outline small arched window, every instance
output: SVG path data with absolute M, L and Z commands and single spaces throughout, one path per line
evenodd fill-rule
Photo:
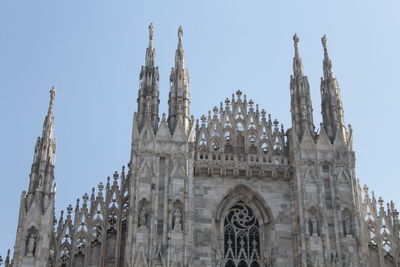
M 239 201 L 230 208 L 224 220 L 224 267 L 260 267 L 260 227 L 258 219 L 253 210 L 243 202 Z

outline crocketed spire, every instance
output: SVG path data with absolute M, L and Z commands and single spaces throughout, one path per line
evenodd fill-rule
M 55 160 L 55 156 L 56 148 L 54 136 L 54 107 L 56 91 L 55 87 L 52 87 L 50 91 L 50 99 L 49 104 L 48 111 L 44 120 L 42 132 L 42 136 L 38 137 L 35 148 L 35 152 L 34 159 L 32 165 L 32 171 L 30 177 L 30 183 L 28 192 L 33 193 L 38 189 L 42 190 L 46 193 L 50 193 L 52 189 L 53 179 L 53 172 Z
M 183 123 L 184 131 L 187 132 L 189 126 L 190 118 L 190 105 L 189 80 L 189 76 L 188 71 L 185 67 L 184 53 L 183 46 L 183 29 L 181 25 L 178 30 L 178 46 L 176 50 L 175 59 L 175 67 L 171 69 L 170 81 L 171 86 L 170 88 L 168 105 L 169 103 L 169 109 L 168 124 L 171 132 L 174 132 L 176 126 L 178 121 L 179 117 L 182 117 Z
M 299 49 L 298 45 L 299 41 L 299 38 L 296 33 L 293 37 L 295 52 L 293 60 L 293 75 L 291 75 L 290 87 L 291 95 L 291 105 L 292 125 L 299 138 L 303 138 L 302 137 L 305 131 L 309 131 L 312 137 L 314 134 L 314 128 L 312 111 L 313 111 L 311 98 L 310 93 L 310 88 L 307 77 L 303 72 L 303 67 L 302 60 L 299 53 Z
M 344 139 L 345 135 L 344 131 L 345 129 L 343 108 L 340 93 L 340 88 L 338 84 L 337 80 L 333 74 L 332 63 L 329 57 L 327 45 L 327 39 L 325 34 L 321 39 L 324 51 L 323 68 L 323 77 L 321 77 L 321 100 L 323 124 L 327 134 L 329 138 L 333 141 L 337 136 Z
M 136 125 L 140 133 L 147 120 L 149 123 L 153 129 L 154 132 L 156 132 L 158 126 L 159 118 L 158 114 L 159 112 L 159 73 L 158 68 L 155 64 L 155 50 L 153 46 L 154 32 L 154 27 L 152 23 L 149 26 L 149 42 L 148 46 L 146 50 L 145 61 L 145 65 L 141 67 L 140 78 L 140 87 L 138 93 L 137 103 L 138 103 L 137 117 L 137 121 Z

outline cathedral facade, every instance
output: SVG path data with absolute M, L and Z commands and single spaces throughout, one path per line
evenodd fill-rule
M 171 71 L 168 105 L 168 114 L 159 115 L 159 72 L 155 62 L 155 50 L 153 46 L 153 26 L 149 25 L 149 45 L 146 50 L 145 64 L 141 69 L 136 111 L 133 116 L 131 157 L 128 164 L 79 200 L 56 219 L 54 212 L 55 202 L 54 177 L 56 145 L 53 137 L 55 89 L 51 88 L 49 109 L 44 122 L 42 135 L 37 139 L 28 190 L 22 193 L 17 232 L 13 255 L 8 254 L 4 260 L 5 266 L 21 267 L 36 266 L 72 267 L 79 266 L 130 267 L 286 267 L 399 266 L 400 246 L 398 213 L 392 202 L 385 206 L 383 200 L 369 193 L 367 187 L 361 188 L 355 174 L 355 156 L 351 126 L 345 125 L 339 85 L 333 73 L 325 35 L 322 39 L 324 53 L 321 86 L 322 121 L 319 132 L 315 129 L 309 83 L 304 73 L 298 46 L 299 38 L 294 36 L 293 74 L 290 78 L 291 111 L 292 125 L 287 129 L 239 91 L 197 120 L 190 113 L 189 73 L 186 67 L 183 46 L 183 29 L 179 27 L 175 63 Z

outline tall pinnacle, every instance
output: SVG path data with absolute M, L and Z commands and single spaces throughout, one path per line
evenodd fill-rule
M 332 65 L 331 61 L 329 57 L 327 45 L 327 39 L 325 34 L 321 39 L 324 51 L 323 69 L 324 75 L 324 79 L 333 79 L 333 74 Z
M 178 31 L 178 44 L 181 48 L 182 44 L 183 32 L 183 27 L 181 26 L 179 26 Z
M 190 113 L 189 84 L 189 79 L 188 70 L 185 68 L 183 44 L 183 29 L 181 25 L 178 30 L 178 46 L 176 50 L 175 59 L 175 67 L 171 69 L 170 82 L 171 86 L 170 89 L 168 105 L 169 105 L 169 111 L 168 122 L 171 132 L 174 132 L 176 126 L 179 118 L 181 116 L 183 120 L 184 129 L 185 131 L 188 129 L 190 118 Z
M 50 98 L 48 110 L 43 125 L 42 136 L 38 137 L 35 148 L 35 152 L 30 177 L 29 192 L 33 194 L 38 188 L 49 195 L 52 191 L 52 186 L 54 178 L 54 173 L 53 173 L 55 161 L 56 144 L 53 136 L 54 128 L 54 106 L 56 90 L 53 86 L 50 91 Z
M 54 123 L 54 106 L 56 91 L 53 86 L 50 91 L 50 98 L 48 110 L 44 122 L 42 136 L 37 138 L 31 170 L 29 177 L 29 185 L 28 190 L 23 191 L 21 198 L 17 235 L 14 247 L 14 253 L 13 266 L 24 266 L 26 261 L 32 266 L 46 266 L 51 257 L 49 247 L 50 238 L 54 233 L 53 224 L 55 199 L 54 178 L 56 143 L 53 137 Z
M 291 75 L 290 87 L 291 91 L 291 103 L 292 125 L 299 138 L 301 139 L 305 131 L 309 131 L 313 137 L 314 133 L 314 128 L 312 111 L 313 111 L 308 80 L 303 71 L 303 66 L 299 51 L 298 42 L 299 44 L 299 38 L 296 33 L 293 37 L 295 53 L 293 59 L 293 75 Z
M 50 100 L 49 105 L 48 112 L 45 118 L 43 126 L 42 139 L 49 139 L 53 138 L 54 122 L 54 105 L 56 93 L 56 90 L 54 86 L 53 86 L 50 91 Z
M 152 45 L 152 43 L 154 35 L 153 29 L 154 29 L 153 23 L 150 23 L 149 27 L 148 25 L 149 31 L 149 39 Z
M 140 87 L 138 91 L 138 96 L 137 101 L 138 105 L 137 118 L 137 126 L 140 133 L 146 121 L 149 121 L 155 133 L 156 129 L 157 131 L 159 119 L 158 115 L 159 109 L 159 75 L 158 68 L 155 64 L 155 50 L 153 46 L 154 32 L 154 27 L 152 22 L 148 27 L 149 31 L 149 43 L 146 49 L 145 61 L 145 65 L 141 67 L 140 78 Z
M 183 41 L 183 29 L 181 25 L 178 30 L 178 47 L 176 51 L 175 62 L 175 67 L 178 68 L 184 68 L 184 53 L 182 41 Z
M 301 58 L 299 54 L 299 49 L 298 45 L 299 41 L 299 36 L 298 38 L 297 34 L 294 34 L 293 39 L 294 43 L 295 53 L 293 63 L 293 71 L 296 76 L 296 74 L 303 75 L 303 66 Z
M 154 27 L 152 22 L 148 27 L 149 29 L 149 44 L 147 49 L 146 50 L 146 57 L 145 66 L 148 67 L 154 66 L 155 60 L 155 50 L 153 47 L 154 31 Z
M 321 101 L 323 122 L 326 132 L 328 136 L 332 141 L 338 136 L 345 139 L 345 132 L 344 115 L 340 93 L 340 88 L 336 79 L 333 74 L 332 63 L 329 57 L 327 45 L 327 39 L 325 34 L 321 39 L 324 51 L 323 68 L 323 77 L 321 77 Z

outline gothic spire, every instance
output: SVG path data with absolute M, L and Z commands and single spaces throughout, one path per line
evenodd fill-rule
M 53 86 L 50 91 L 50 100 L 48 110 L 48 112 L 45 118 L 43 126 L 42 139 L 48 140 L 49 139 L 53 138 L 54 122 L 54 104 L 56 92 L 55 87 Z
M 50 100 L 47 114 L 44 121 L 43 125 L 42 136 L 38 137 L 35 148 L 35 152 L 30 176 L 30 183 L 28 193 L 34 194 L 36 190 L 42 190 L 44 193 L 49 194 L 52 192 L 52 188 L 54 177 L 54 172 L 55 157 L 56 147 L 55 140 L 53 135 L 54 129 L 54 106 L 56 91 L 53 86 L 50 91 Z
M 157 129 L 159 120 L 158 112 L 159 114 L 159 73 L 158 68 L 155 64 L 155 50 L 153 46 L 154 33 L 153 30 L 154 28 L 152 22 L 149 27 L 149 42 L 148 46 L 146 50 L 145 61 L 145 65 L 141 67 L 140 78 L 140 87 L 138 93 L 138 97 L 137 101 L 138 105 L 137 118 L 137 126 L 140 133 L 146 121 L 149 121 L 151 126 L 153 127 L 154 133 Z
M 190 118 L 190 110 L 189 87 L 189 76 L 187 68 L 185 68 L 184 56 L 183 43 L 183 29 L 181 25 L 178 30 L 178 46 L 176 50 L 175 57 L 175 67 L 171 69 L 170 82 L 171 86 L 170 88 L 168 106 L 169 104 L 169 109 L 168 124 L 171 132 L 174 132 L 176 126 L 178 121 L 179 117 L 182 117 L 183 123 L 184 131 L 187 132 L 189 126 Z
M 307 77 L 303 72 L 303 67 L 302 60 L 300 56 L 298 44 L 299 42 L 299 38 L 296 33 L 293 37 L 295 54 L 293 60 L 293 75 L 291 75 L 290 87 L 291 93 L 291 103 L 292 125 L 299 138 L 301 138 L 306 130 L 310 132 L 312 137 L 314 135 L 314 128 L 312 111 L 313 111 L 310 93 L 310 89 Z
M 328 54 L 327 41 L 326 34 L 321 39 L 324 51 L 323 68 L 323 77 L 321 77 L 321 100 L 323 124 L 327 134 L 332 142 L 337 136 L 344 138 L 345 136 L 344 131 L 345 127 L 344 120 L 344 115 L 340 93 L 340 88 L 336 79 L 333 73 L 332 64 Z
M 298 44 L 299 42 L 299 38 L 296 33 L 295 33 L 293 37 L 295 52 L 295 54 L 293 60 L 293 71 L 294 75 L 298 75 L 302 76 L 303 74 L 303 66 L 301 57 L 300 57 Z
M 54 104 L 56 91 L 53 86 L 50 91 L 50 101 L 47 113 L 44 120 L 42 134 L 37 140 L 35 148 L 34 157 L 29 178 L 29 187 L 27 191 L 22 191 L 16 241 L 14 247 L 14 257 L 13 261 L 15 266 L 22 266 L 24 262 L 28 261 L 37 266 L 45 266 L 50 256 L 48 238 L 53 235 L 54 204 L 55 200 L 54 177 L 56 143 L 53 135 L 54 129 Z M 39 240 L 44 242 L 35 242 Z
M 183 29 L 181 25 L 178 30 L 178 46 L 176 51 L 175 60 L 175 68 L 184 68 L 184 53 L 182 41 L 183 37 Z
M 145 65 L 146 67 L 150 67 L 154 66 L 155 62 L 155 50 L 153 47 L 154 31 L 154 27 L 152 22 L 148 27 L 149 29 L 149 44 L 146 50 L 146 56 Z

